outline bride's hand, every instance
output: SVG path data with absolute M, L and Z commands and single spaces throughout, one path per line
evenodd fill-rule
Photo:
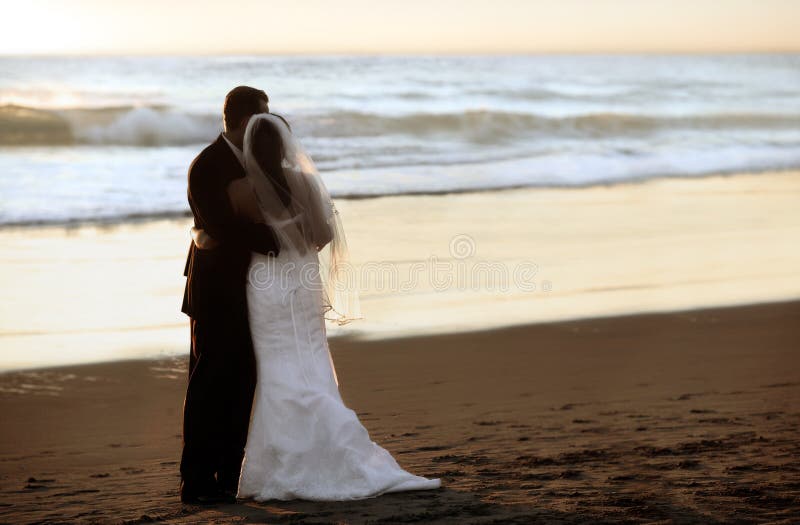
M 202 249 L 213 249 L 217 247 L 220 243 L 215 240 L 202 229 L 194 227 L 191 230 L 191 235 L 194 243 L 197 248 Z

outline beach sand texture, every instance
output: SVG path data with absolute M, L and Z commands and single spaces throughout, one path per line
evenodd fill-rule
M 554 323 L 484 332 L 363 342 L 338 339 L 332 347 L 345 402 L 357 412 L 374 440 L 391 451 L 406 470 L 444 480 L 441 490 L 392 494 L 356 503 L 248 502 L 209 509 L 179 504 L 177 492 L 181 405 L 185 388 L 186 359 L 122 362 L 13 373 L 0 376 L 0 410 L 4 421 L 0 437 L 0 523 L 96 522 L 101 523 L 568 523 L 794 523 L 800 520 L 800 367 L 799 302 L 753 306 Z
M 456 270 L 481 262 L 500 263 L 511 270 L 528 261 L 537 264 L 536 289 L 438 286 L 423 274 L 409 290 L 386 288 L 386 275 L 366 273 L 363 307 L 367 320 L 336 332 L 330 343 L 344 399 L 359 415 L 372 436 L 414 474 L 443 478 L 442 490 L 394 494 L 355 503 L 253 502 L 210 509 L 181 505 L 177 496 L 182 404 L 186 381 L 188 321 L 179 311 L 189 220 L 162 220 L 119 224 L 9 228 L 0 230 L 0 287 L 9 291 L 0 304 L 1 370 L 102 360 L 112 362 L 9 371 L 0 375 L 0 523 L 210 523 L 642 523 L 795 523 L 800 521 L 800 302 L 800 173 L 784 173 L 655 180 L 644 183 L 574 189 L 529 189 L 441 196 L 409 196 L 339 201 L 356 269 L 389 262 L 401 282 L 414 264 L 427 264 L 432 256 Z M 453 238 L 471 251 L 454 251 Z

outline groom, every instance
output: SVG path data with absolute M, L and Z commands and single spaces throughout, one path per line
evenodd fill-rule
M 268 98 L 265 92 L 251 87 L 238 86 L 227 94 L 223 110 L 224 132 L 195 158 L 189 169 L 188 198 L 194 218 L 194 227 L 205 232 L 216 242 L 214 249 L 198 249 L 193 243 L 190 248 L 184 272 L 187 278 L 182 309 L 190 318 L 191 344 L 188 384 L 183 413 L 183 449 L 180 468 L 181 477 L 180 498 L 185 503 L 208 504 L 234 502 L 248 429 L 256 378 L 256 368 L 248 320 L 245 285 L 251 252 L 278 255 L 279 247 L 274 233 L 267 225 L 249 223 L 236 216 L 229 202 L 226 189 L 231 181 L 245 176 L 242 148 L 245 129 L 251 115 L 268 112 Z

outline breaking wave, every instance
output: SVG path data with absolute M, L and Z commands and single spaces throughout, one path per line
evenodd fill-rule
M 458 113 L 422 113 L 399 115 L 385 115 L 363 112 L 345 111 L 308 115 L 289 115 L 297 131 L 314 138 L 367 137 L 384 135 L 433 136 L 438 135 L 469 142 L 491 143 L 529 137 L 571 138 L 624 137 L 678 130 L 710 131 L 717 130 L 757 130 L 762 131 L 800 129 L 800 115 L 785 115 L 769 113 L 737 113 L 673 116 L 641 115 L 618 113 L 595 113 L 564 117 L 547 117 L 528 113 L 482 110 L 472 110 Z M 208 143 L 222 130 L 221 116 L 180 112 L 166 107 L 123 107 L 57 110 L 45 110 L 19 106 L 2 106 L 0 110 L 0 145 L 53 145 L 74 144 L 119 145 L 154 147 Z

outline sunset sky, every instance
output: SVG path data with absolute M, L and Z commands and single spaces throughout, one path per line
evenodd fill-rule
M 0 0 L 0 54 L 213 54 L 236 53 L 456 53 L 784 51 L 800 51 L 800 1 L 790 0 L 355 0 L 244 0 L 186 1 L 140 0 Z

